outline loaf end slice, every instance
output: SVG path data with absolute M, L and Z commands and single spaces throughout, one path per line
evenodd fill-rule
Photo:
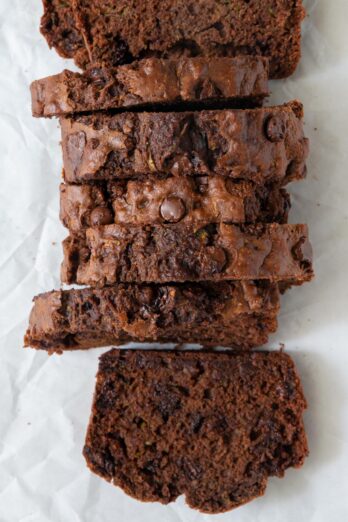
M 136 499 L 144 501 L 158 501 L 167 505 L 183 493 L 189 506 L 206 513 L 220 513 L 237 507 L 263 494 L 270 476 L 282 477 L 289 467 L 300 468 L 309 452 L 302 418 L 306 405 L 300 381 L 293 362 L 287 354 L 281 352 L 231 353 L 136 351 L 115 349 L 103 355 L 100 361 L 92 410 L 83 453 L 89 467 L 93 472 L 117 486 Z

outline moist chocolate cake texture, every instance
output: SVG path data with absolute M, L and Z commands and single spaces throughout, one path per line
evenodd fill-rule
M 188 112 L 126 113 L 119 114 L 95 113 L 61 118 L 62 142 L 65 177 L 66 182 L 77 183 L 94 180 L 128 178 L 143 179 L 151 175 L 220 175 L 237 179 L 245 179 L 261 184 L 273 182 L 284 183 L 297 179 L 303 179 L 306 173 L 305 164 L 308 153 L 308 141 L 303 135 L 303 108 L 301 102 L 294 101 L 281 106 L 242 110 L 208 110 Z
M 41 32 L 48 42 L 50 48 L 55 48 L 59 55 L 65 58 L 74 58 L 77 63 L 82 63 L 87 65 L 89 59 L 87 50 L 85 46 L 83 36 L 76 26 L 76 21 L 70 0 L 43 0 L 44 13 L 41 19 L 41 24 L 40 28 Z
M 267 343 L 268 335 L 276 330 L 279 307 L 279 295 L 278 286 L 267 281 L 248 282 L 193 283 L 161 285 L 130 285 L 120 284 L 99 289 L 91 288 L 63 291 L 54 291 L 35 297 L 24 345 L 52 352 L 59 352 L 100 346 L 117 345 L 132 341 L 187 343 L 195 343 L 207 346 L 223 346 L 241 349 L 247 349 Z
M 189 58 L 183 57 L 177 60 L 167 60 L 151 58 L 116 68 L 109 69 L 95 66 L 80 74 L 66 70 L 59 74 L 35 81 L 31 84 L 32 108 L 33 115 L 37 117 L 49 117 L 67 114 L 110 109 L 151 108 L 161 105 L 165 107 L 200 104 L 232 104 L 236 106 L 246 104 L 250 106 L 260 104 L 268 94 L 268 61 L 262 57 L 239 56 L 231 58 Z
M 270 58 L 270 74 L 272 78 L 281 78 L 289 76 L 296 68 L 300 57 L 301 22 L 305 15 L 301 0 L 272 0 L 254 1 L 236 0 L 206 0 L 202 3 L 184 0 L 143 0 L 139 2 L 130 2 L 126 0 L 74 0 L 70 2 L 50 1 L 45 0 L 45 11 L 41 29 L 50 46 L 54 46 L 61 55 L 74 58 L 78 66 L 85 68 L 92 63 L 100 63 L 108 67 L 118 65 L 153 56 L 176 58 L 183 56 L 232 56 L 242 54 L 262 55 Z
M 269 476 L 282 477 L 289 467 L 300 468 L 309 452 L 302 418 L 306 403 L 294 363 L 288 355 L 282 352 L 228 353 L 139 351 L 114 349 L 101 356 L 92 410 L 83 453 L 91 470 L 135 498 L 144 501 L 158 501 L 166 505 L 184 493 L 188 505 L 205 513 L 220 513 L 237 507 L 265 493 Z
M 261 279 L 292 284 L 300 284 L 313 278 L 312 253 L 306 225 L 257 224 L 240 226 L 224 224 L 208 224 L 184 225 L 179 223 L 168 226 L 162 225 L 142 226 L 107 225 L 87 229 L 85 238 L 70 236 L 63 242 L 64 258 L 62 266 L 62 282 L 69 283 L 85 284 L 99 287 L 120 282 L 144 283 L 149 282 L 160 283 L 194 281 L 250 280 Z
M 73 184 L 60 184 L 60 218 L 72 234 L 80 235 L 85 233 L 86 228 L 114 223 L 127 225 L 169 224 L 179 222 L 187 224 L 224 222 L 229 223 L 277 222 L 286 223 L 290 206 L 290 199 L 286 190 L 275 186 L 256 186 L 249 182 L 233 180 L 219 176 L 205 177 L 173 177 L 162 179 L 151 177 L 144 181 L 134 180 L 113 181 L 79 185 Z

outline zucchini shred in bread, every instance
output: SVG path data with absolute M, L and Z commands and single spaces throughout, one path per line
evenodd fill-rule
M 307 225 L 254 224 L 250 225 L 207 224 L 185 225 L 179 223 L 168 226 L 162 225 L 142 226 L 108 225 L 86 229 L 86 237 L 69 236 L 63 243 L 64 257 L 62 268 L 62 282 L 70 284 L 85 284 L 99 287 L 120 282 L 144 283 L 149 282 L 159 283 L 195 281 L 251 280 L 262 279 L 289 284 L 300 284 L 313 278 L 312 252 L 308 237 Z
M 143 179 L 151 175 L 189 175 L 219 175 L 239 179 L 244 179 L 260 184 L 275 182 L 284 184 L 292 180 L 305 178 L 306 173 L 305 162 L 308 155 L 308 141 L 303 132 L 303 108 L 300 102 L 295 101 L 281 106 L 239 110 L 207 110 L 192 112 L 123 113 L 119 114 L 97 113 L 61 118 L 62 143 L 65 181 L 72 183 L 124 178 Z
M 100 289 L 87 288 L 77 290 L 55 291 L 40 295 L 35 298 L 24 345 L 59 353 L 65 350 L 83 349 L 114 344 L 119 345 L 130 341 L 151 342 L 194 343 L 207 346 L 223 346 L 241 349 L 247 349 L 267 343 L 268 335 L 276 330 L 279 307 L 279 293 L 277 285 L 266 282 L 187 283 L 182 285 L 128 285 L 120 284 Z
M 189 506 L 206 513 L 220 513 L 237 507 L 263 494 L 270 476 L 282 476 L 288 467 L 300 467 L 309 452 L 302 418 L 306 403 L 296 369 L 290 357 L 283 352 L 227 353 L 143 351 L 114 349 L 101 356 L 92 410 L 83 453 L 91 470 L 135 498 L 144 501 L 158 501 L 167 505 L 183 493 Z
M 281 78 L 289 76 L 295 69 L 300 58 L 301 22 L 305 14 L 301 0 L 206 0 L 202 1 L 176 0 L 143 0 L 139 2 L 124 0 L 74 0 L 70 2 L 46 1 L 42 27 L 42 31 L 51 46 L 55 46 L 60 54 L 73 58 L 80 67 L 85 68 L 91 63 L 100 63 L 109 67 L 131 62 L 138 59 L 155 56 L 165 57 L 196 56 L 231 56 L 241 54 L 263 55 L 270 59 L 270 73 L 272 78 Z M 81 34 L 88 53 L 88 58 L 82 46 Z
M 263 99 L 269 95 L 268 86 L 268 62 L 265 58 L 248 56 L 239 56 L 231 58 L 181 58 L 177 60 L 166 60 L 151 58 L 116 68 L 109 69 L 95 66 L 82 74 L 66 70 L 59 74 L 35 81 L 31 85 L 32 109 L 33 115 L 37 117 L 45 117 L 60 116 L 66 114 L 110 109 L 141 108 L 152 109 L 157 106 L 166 107 L 181 106 L 232 104 L 236 107 L 246 105 L 250 106 L 262 104 Z

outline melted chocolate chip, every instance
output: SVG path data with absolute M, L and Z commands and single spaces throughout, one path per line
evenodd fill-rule
M 271 116 L 266 122 L 265 132 L 267 137 L 270 141 L 275 143 L 280 142 L 284 139 L 285 135 L 285 123 L 280 117 L 276 116 Z
M 91 212 L 90 219 L 91 225 L 94 226 L 107 225 L 112 223 L 113 221 L 113 215 L 109 208 L 103 207 L 97 207 Z
M 222 272 L 226 264 L 227 260 L 225 252 L 222 248 L 216 247 L 208 247 L 209 251 L 209 258 L 211 270 L 211 273 L 218 273 Z
M 160 213 L 163 219 L 166 221 L 174 223 L 180 221 L 184 217 L 186 209 L 183 201 L 178 197 L 174 196 L 170 196 L 163 201 L 160 208 Z

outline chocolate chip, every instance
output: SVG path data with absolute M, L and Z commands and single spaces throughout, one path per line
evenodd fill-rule
M 280 142 L 284 140 L 285 134 L 285 124 L 283 120 L 278 116 L 270 116 L 266 122 L 265 132 L 267 137 L 270 141 L 275 143 Z
M 93 150 L 94 150 L 99 146 L 100 142 L 97 138 L 92 138 L 91 141 L 91 145 Z
M 86 75 L 94 85 L 101 88 L 104 87 L 107 81 L 104 70 L 98 67 L 94 67 L 86 71 Z
M 217 247 L 208 247 L 207 250 L 209 253 L 209 260 L 210 270 L 212 274 L 222 272 L 226 264 L 227 260 L 225 251 L 221 248 Z
M 206 177 L 200 177 L 196 178 L 196 189 L 198 193 L 202 194 L 206 194 L 208 191 L 209 185 L 208 178 Z
M 92 226 L 97 226 L 111 224 L 113 221 L 113 215 L 111 211 L 107 208 L 105 207 L 96 207 L 91 213 L 90 217 L 90 221 Z
M 160 208 L 160 213 L 162 217 L 165 221 L 172 222 L 177 222 L 181 220 L 184 216 L 186 211 L 184 203 L 179 197 L 174 196 L 170 196 L 163 201 Z

